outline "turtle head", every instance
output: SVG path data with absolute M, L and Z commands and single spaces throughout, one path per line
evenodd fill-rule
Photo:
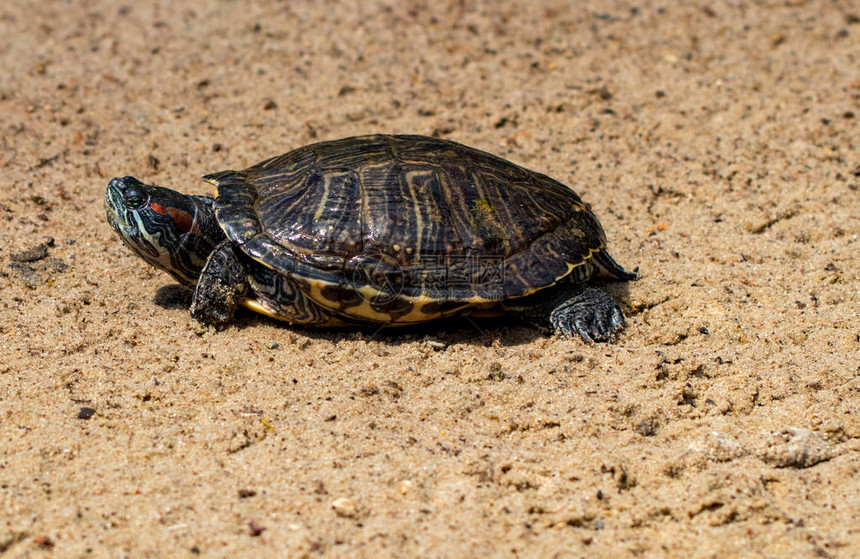
M 150 264 L 167 272 L 183 285 L 190 287 L 195 285 L 209 255 L 225 237 L 218 224 L 212 206 L 213 198 L 185 195 L 166 188 L 145 184 L 133 177 L 113 178 L 107 187 L 104 201 L 107 220 L 130 249 Z

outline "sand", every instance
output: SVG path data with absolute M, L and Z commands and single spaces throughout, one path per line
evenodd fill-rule
M 860 5 L 850 1 L 785 1 L 749 3 L 503 2 L 139 2 L 6 0 L 0 8 L 0 498 L 0 557 L 855 557 L 860 555 L 860 242 Z M 548 337 L 514 320 L 454 320 L 409 331 L 301 330 L 244 311 L 226 331 L 198 334 L 187 313 L 188 299 L 168 275 L 148 267 L 123 246 L 105 221 L 102 199 L 110 177 L 129 175 L 191 193 L 209 194 L 203 173 L 246 166 L 309 142 L 375 132 L 419 133 L 457 140 L 555 177 L 577 189 L 601 218 L 615 259 L 641 273 L 640 281 L 610 286 L 628 315 L 628 326 L 611 345 Z

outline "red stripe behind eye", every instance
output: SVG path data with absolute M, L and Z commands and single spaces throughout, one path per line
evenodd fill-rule
M 186 233 L 196 231 L 196 224 L 195 224 L 192 216 L 187 212 L 171 207 L 165 207 L 152 201 L 150 204 L 151 209 L 156 212 L 163 215 L 168 215 L 180 229 Z
M 175 208 L 167 207 L 167 213 L 173 220 L 180 229 L 187 233 L 191 232 L 195 225 L 192 216 L 186 212 Z

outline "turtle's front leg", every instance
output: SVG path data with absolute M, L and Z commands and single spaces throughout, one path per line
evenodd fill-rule
M 610 340 L 612 335 L 624 325 L 625 321 L 624 315 L 618 303 L 606 292 L 597 288 L 568 284 L 519 300 L 515 300 L 503 305 L 504 309 L 545 330 L 552 330 L 566 337 L 577 335 L 587 342 L 596 341 L 601 342 Z
M 193 319 L 206 325 L 221 327 L 232 320 L 234 313 L 242 298 L 248 290 L 247 279 L 247 272 L 230 241 L 222 241 L 210 255 L 203 268 L 193 295 L 190 312 Z

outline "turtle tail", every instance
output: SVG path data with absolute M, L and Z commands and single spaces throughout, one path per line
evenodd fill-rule
M 628 271 L 614 260 L 606 250 L 601 250 L 593 255 L 594 261 L 597 266 L 603 276 L 620 281 L 630 281 L 638 279 L 638 267 L 632 272 Z

